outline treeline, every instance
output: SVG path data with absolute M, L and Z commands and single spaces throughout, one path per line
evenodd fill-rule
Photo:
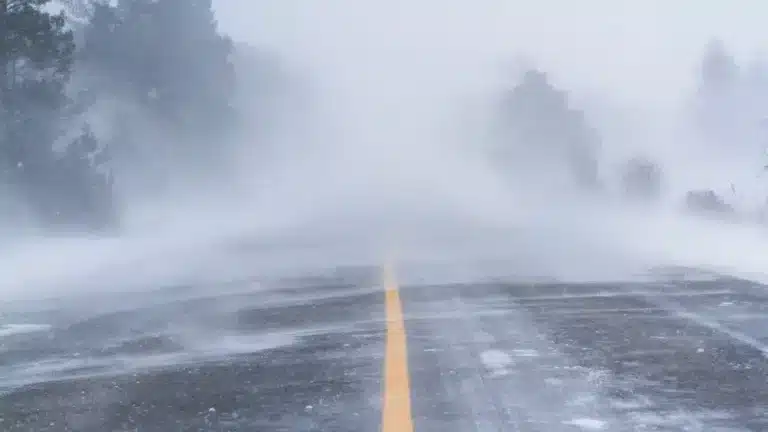
M 554 184 L 555 188 L 574 187 L 592 191 L 602 190 L 606 182 L 606 170 L 601 168 L 602 138 L 597 129 L 590 124 L 583 109 L 575 104 L 567 91 L 557 88 L 543 71 L 530 67 L 504 97 L 500 110 L 501 139 L 497 141 L 494 158 L 515 180 L 528 182 L 543 192 L 542 186 Z M 763 155 L 768 139 L 768 64 L 762 58 L 746 65 L 739 64 L 721 41 L 713 41 L 704 50 L 699 66 L 696 90 L 690 97 L 685 110 L 693 120 L 691 127 L 698 132 L 697 139 L 702 145 L 717 149 L 738 149 L 750 152 L 757 159 Z M 661 167 L 647 155 L 639 155 L 626 161 L 618 176 L 619 185 L 625 197 L 635 200 L 650 201 L 658 199 L 664 190 L 664 176 Z M 682 200 L 682 204 L 692 210 L 714 213 L 729 213 L 734 211 L 719 194 L 712 190 L 691 190 Z M 768 168 L 767 161 L 755 164 L 757 169 Z
M 176 174 L 168 167 L 189 164 L 212 166 L 228 141 L 227 135 L 240 120 L 230 101 L 235 91 L 235 71 L 231 61 L 233 42 L 219 31 L 210 0 L 121 0 L 117 2 L 74 0 L 54 4 L 47 0 L 0 0 L 0 184 L 4 196 L 0 196 L 0 213 L 8 213 L 10 201 L 24 204 L 16 210 L 53 228 L 101 229 L 118 225 L 116 187 L 129 178 L 141 179 L 161 189 Z
M 695 125 L 701 133 L 700 140 L 714 147 L 746 150 L 763 152 L 768 136 L 768 125 L 766 115 L 768 111 L 768 58 L 757 57 L 748 61 L 738 61 L 722 41 L 714 40 L 708 44 L 701 62 L 698 84 L 693 102 Z
M 544 72 L 534 69 L 524 71 L 520 82 L 503 98 L 500 119 L 502 141 L 496 153 L 496 159 L 503 166 L 514 173 L 518 180 L 534 183 L 541 186 L 545 183 L 558 187 L 570 184 L 586 190 L 596 190 L 599 186 L 599 171 L 598 156 L 601 146 L 600 134 L 587 122 L 583 111 L 573 106 L 566 92 L 555 87 Z

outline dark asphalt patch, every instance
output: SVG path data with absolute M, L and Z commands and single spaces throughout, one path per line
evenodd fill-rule
M 241 334 L 270 337 L 283 334 L 292 339 L 286 345 L 216 358 L 184 365 L 169 365 L 127 373 L 109 374 L 93 377 L 62 377 L 13 389 L 0 396 L 0 431 L 61 431 L 94 432 L 131 430 L 153 432 L 190 431 L 362 431 L 380 423 L 380 382 L 384 344 L 383 293 L 359 292 L 360 286 L 343 285 L 332 288 L 334 297 L 272 308 L 259 306 L 256 292 L 249 301 L 239 297 L 240 307 L 232 308 L 225 298 L 170 304 L 158 309 L 135 309 L 96 317 L 15 342 L 14 346 L 3 346 L 3 356 L 13 357 L 18 364 L 65 356 L 74 359 L 122 356 L 126 364 L 147 354 L 172 353 L 185 349 L 161 332 L 174 324 L 194 322 L 194 315 L 203 320 L 212 319 L 215 326 L 225 323 Z M 110 343 L 116 335 L 129 338 L 118 344 Z M 226 308 L 216 307 L 217 300 L 228 304 Z
M 609 372 L 614 381 L 605 388 L 620 406 L 624 406 L 622 414 L 630 417 L 654 419 L 659 422 L 657 430 L 679 430 L 681 426 L 695 427 L 704 425 L 704 430 L 728 429 L 762 431 L 768 429 L 768 360 L 760 350 L 680 313 L 707 312 L 706 318 L 729 328 L 733 317 L 726 313 L 714 314 L 720 305 L 746 301 L 754 311 L 763 311 L 762 324 L 768 326 L 768 291 L 762 291 L 762 286 L 745 281 L 721 279 L 708 281 L 684 281 L 659 284 L 608 284 L 597 287 L 590 285 L 508 286 L 503 289 L 507 294 L 531 313 L 541 329 L 545 330 L 560 349 L 583 366 Z M 684 411 L 689 419 L 680 418 Z M 676 305 L 673 309 L 663 306 Z

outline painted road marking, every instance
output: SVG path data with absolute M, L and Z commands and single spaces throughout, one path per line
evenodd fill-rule
M 393 267 L 388 265 L 384 270 L 383 279 L 385 290 L 385 301 L 387 325 L 382 418 L 382 432 L 413 432 L 413 423 L 411 408 L 410 381 L 408 365 L 406 333 L 398 285 Z

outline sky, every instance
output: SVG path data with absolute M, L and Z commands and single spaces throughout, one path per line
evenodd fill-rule
M 488 67 L 503 70 L 521 55 L 532 59 L 566 86 L 604 92 L 634 103 L 656 104 L 672 101 L 691 86 L 697 60 L 708 40 L 714 37 L 724 40 L 739 58 L 750 59 L 768 45 L 768 29 L 763 25 L 768 3 L 759 0 L 717 1 L 685 0 L 666 1 L 660 0 L 628 1 L 602 0 L 540 0 L 535 2 L 516 0 L 256 0 L 248 1 L 216 0 L 215 6 L 222 29 L 237 39 L 315 61 L 353 53 L 362 56 L 373 47 L 380 51 L 389 49 L 401 56 L 408 50 L 415 57 L 443 51 L 465 56 L 467 60 L 488 62 Z

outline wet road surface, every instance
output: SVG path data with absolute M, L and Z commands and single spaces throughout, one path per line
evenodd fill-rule
M 399 286 L 407 351 L 391 350 L 393 321 L 379 269 L 370 268 L 268 284 L 242 280 L 238 289 L 190 296 L 186 289 L 166 290 L 141 299 L 116 299 L 112 308 L 89 313 L 87 304 L 53 304 L 45 311 L 6 311 L 0 324 L 0 431 L 380 431 L 383 415 L 404 415 L 402 404 L 386 410 L 382 401 L 405 386 L 410 397 L 407 414 L 415 431 L 768 431 L 768 289 L 758 284 L 726 278 L 689 281 L 679 277 L 647 282 L 590 284 L 493 282 L 431 285 L 407 282 Z M 386 371 L 387 358 L 403 354 L 408 380 Z

